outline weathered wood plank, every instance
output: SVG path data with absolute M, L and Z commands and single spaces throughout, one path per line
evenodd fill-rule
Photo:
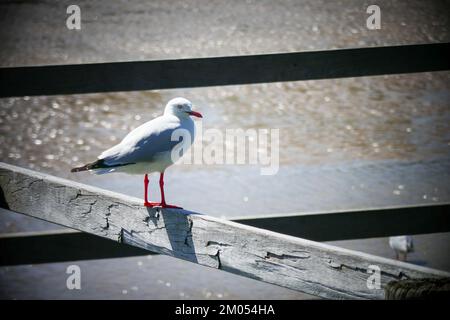
M 272 231 L 316 241 L 327 241 L 351 239 L 357 239 L 405 234 L 418 234 L 450 231 L 450 204 L 445 203 L 433 204 L 402 207 L 391 207 L 327 213 L 321 212 L 296 214 L 232 217 L 232 221 Z M 126 257 L 149 254 L 149 251 L 130 246 L 125 246 L 90 234 L 69 229 L 51 231 L 16 233 L 0 235 L 0 265 L 36 264 L 69 261 Z M 0 208 L 0 214 L 15 214 L 8 210 Z
M 450 232 L 450 203 L 431 203 L 427 204 L 401 207 L 371 208 L 359 210 L 340 211 L 328 213 L 324 212 L 254 216 L 235 217 L 231 220 L 244 224 L 281 233 L 317 241 L 329 241 L 383 237 L 408 234 L 408 235 L 444 232 Z
M 382 299 L 384 295 L 383 287 L 391 280 L 431 277 L 447 277 L 448 273 L 370 255 L 276 233 L 184 210 L 150 209 L 143 207 L 141 200 L 13 166 L 1 163 L 0 168 L 0 185 L 5 203 L 11 210 L 63 225 L 75 229 L 156 252 L 169 255 L 196 263 L 326 298 Z M 381 270 L 381 289 L 369 289 L 367 285 L 369 265 L 377 265 Z
M 32 95 L 46 95 L 103 92 L 147 90 L 177 88 L 276 82 L 366 76 L 446 70 L 450 70 L 450 43 L 445 43 L 331 50 L 308 52 L 280 53 L 273 54 L 170 60 L 122 62 L 87 64 L 0 68 L 0 97 Z
M 63 229 L 58 230 L 35 232 L 25 232 L 0 234 L 0 266 L 12 265 L 31 264 L 62 262 L 84 260 L 117 258 L 148 255 L 153 253 L 142 249 L 123 244 L 118 243 L 87 233 L 81 232 L 71 229 Z

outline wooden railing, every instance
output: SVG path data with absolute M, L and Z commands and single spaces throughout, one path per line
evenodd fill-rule
M 380 299 L 384 297 L 383 287 L 392 280 L 429 278 L 434 277 L 449 277 L 448 273 L 361 253 L 269 231 L 184 210 L 154 208 L 150 209 L 143 206 L 141 200 L 2 163 L 0 167 L 0 185 L 2 192 L 3 206 L 10 210 L 91 234 L 152 252 L 169 255 L 188 261 L 326 298 Z M 367 285 L 371 266 L 377 266 L 381 271 L 380 276 L 381 288 L 372 288 Z M 0 241 L 2 253 L 7 252 L 14 254 L 6 242 L 12 238 L 2 237 Z M 82 248 L 90 255 L 96 246 Z M 74 237 L 74 233 L 65 234 Z M 57 258 L 58 252 L 52 252 Z

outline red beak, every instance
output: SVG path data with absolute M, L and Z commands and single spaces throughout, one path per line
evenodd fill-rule
M 192 111 L 188 112 L 189 115 L 201 118 L 203 118 L 203 116 L 198 112 L 195 111 Z

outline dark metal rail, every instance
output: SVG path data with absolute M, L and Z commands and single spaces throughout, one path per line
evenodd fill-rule
M 68 229 L 50 231 L 4 234 L 0 234 L 0 266 L 48 263 L 99 259 L 118 258 L 147 255 L 152 254 L 152 252 L 128 245 L 115 242 L 90 234 Z
M 221 57 L 190 59 L 89 64 L 16 67 L 0 68 L 0 97 L 91 93 L 100 92 L 128 91 L 229 85 L 352 77 L 450 70 L 450 43 L 428 44 L 348 49 L 307 52 Z
M 264 216 L 233 219 L 234 221 L 255 227 L 269 230 L 316 241 L 328 241 L 358 239 L 402 235 L 422 234 L 444 232 L 450 232 L 450 203 L 445 203 L 433 205 L 425 205 L 383 208 L 377 208 L 327 213 L 299 214 Z

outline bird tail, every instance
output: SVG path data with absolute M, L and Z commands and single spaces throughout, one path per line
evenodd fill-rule
M 71 172 L 78 172 L 91 170 L 100 169 L 109 169 L 106 171 L 110 172 L 111 169 L 117 167 L 128 165 L 133 163 L 118 164 L 110 165 L 106 164 L 104 159 L 99 159 L 95 161 L 87 164 L 80 167 L 76 167 L 71 169 Z M 107 172 L 103 172 L 101 173 L 105 173 Z
M 72 168 L 71 171 L 72 172 L 78 172 L 96 169 L 103 168 L 107 167 L 106 166 L 103 159 L 100 159 L 95 161 L 79 167 Z

